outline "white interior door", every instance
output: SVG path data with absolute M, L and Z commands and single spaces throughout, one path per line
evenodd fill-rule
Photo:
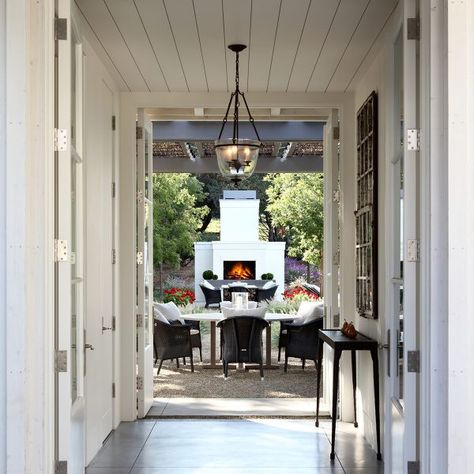
M 87 312 L 85 332 L 85 363 L 87 442 L 87 463 L 89 463 L 100 448 L 113 427 L 113 197 L 112 193 L 113 173 L 113 136 L 112 127 L 113 105 L 113 94 L 105 82 L 86 63 L 86 116 L 87 114 L 85 159 L 86 179 L 86 207 L 87 211 L 86 230 L 86 246 L 87 250 L 86 265 L 86 304 Z
M 418 348 L 417 326 L 419 282 L 419 269 L 417 245 L 419 236 L 418 193 L 419 178 L 417 166 L 419 153 L 408 139 L 409 130 L 418 130 L 418 40 L 408 39 L 407 24 L 409 18 L 417 18 L 417 0 L 404 0 L 404 24 L 394 44 L 394 78 L 393 153 L 391 161 L 390 177 L 391 187 L 391 245 L 390 260 L 389 265 L 391 277 L 388 299 L 389 316 L 387 336 L 388 352 L 387 391 L 389 395 L 386 399 L 386 449 L 389 471 L 395 474 L 408 472 L 410 463 L 417 462 L 418 458 L 417 440 L 418 418 L 417 404 L 418 396 L 417 386 L 418 372 L 408 362 L 408 353 L 415 354 Z
M 57 38 L 55 82 L 56 93 L 55 120 L 57 139 L 55 158 L 55 244 L 56 248 L 55 281 L 55 346 L 57 353 L 57 361 L 66 362 L 57 366 L 56 383 L 56 437 L 55 456 L 58 469 L 73 473 L 82 473 L 84 469 L 84 400 L 83 359 L 82 351 L 83 341 L 82 335 L 84 308 L 83 251 L 83 180 L 82 157 L 82 87 L 82 49 L 77 32 L 72 23 L 70 5 L 70 0 L 58 0 L 56 14 L 66 26 L 65 34 Z
M 137 362 L 138 366 L 137 385 L 138 417 L 144 418 L 153 404 L 153 321 L 152 317 L 153 299 L 153 181 L 152 124 L 143 109 L 139 109 L 138 114 L 137 135 L 137 200 L 137 287 L 136 317 L 137 327 Z

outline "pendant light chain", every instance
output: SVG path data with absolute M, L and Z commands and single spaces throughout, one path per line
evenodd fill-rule
M 239 87 L 239 51 L 236 54 L 236 62 L 235 85 L 235 90 L 234 94 L 235 94 L 234 118 L 233 141 L 235 143 L 239 136 L 239 105 L 240 107 L 239 96 L 240 92 Z

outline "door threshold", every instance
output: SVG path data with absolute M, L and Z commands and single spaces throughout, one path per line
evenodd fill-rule
M 309 419 L 315 418 L 316 403 L 315 398 L 190 398 L 155 398 L 153 405 L 146 418 L 195 418 L 199 419 L 208 418 L 212 419 L 221 418 L 227 419 L 270 418 Z M 329 407 L 322 405 L 320 409 L 320 417 L 324 418 L 329 417 Z

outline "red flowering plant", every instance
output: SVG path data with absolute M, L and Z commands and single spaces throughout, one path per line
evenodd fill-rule
M 179 306 L 185 306 L 191 304 L 195 301 L 195 294 L 191 289 L 172 287 L 174 288 L 166 289 L 164 291 L 164 297 L 163 301 L 166 303 L 169 302 L 173 302 Z
M 293 302 L 299 301 L 316 301 L 319 299 L 317 295 L 311 292 L 300 286 L 293 286 L 288 288 L 283 292 L 283 296 L 285 300 L 289 300 Z

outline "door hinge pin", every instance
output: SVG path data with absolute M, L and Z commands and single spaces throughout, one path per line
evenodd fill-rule
M 116 388 L 115 383 L 112 383 L 112 398 L 115 398 L 116 396 Z

